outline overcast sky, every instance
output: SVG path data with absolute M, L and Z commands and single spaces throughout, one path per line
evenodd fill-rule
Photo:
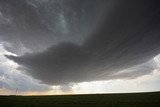
M 159 80 L 160 74 L 160 19 L 160 2 L 156 0 L 86 0 L 9 0 L 0 0 L 0 94 L 13 94 L 16 89 L 19 88 L 19 94 L 43 94 L 92 93 L 123 92 L 156 91 L 160 90 Z M 100 87 L 97 89 L 93 88 L 95 87 Z

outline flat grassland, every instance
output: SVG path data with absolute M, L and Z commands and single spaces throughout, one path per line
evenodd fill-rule
M 66 95 L 48 96 L 0 96 L 0 107 L 160 107 L 160 92 L 151 92 L 149 93 L 139 93 L 113 94 L 96 94 L 78 95 Z

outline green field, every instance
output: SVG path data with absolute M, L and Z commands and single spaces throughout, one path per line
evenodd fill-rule
M 122 94 L 98 94 L 80 95 L 70 95 L 44 96 L 0 96 L 0 107 L 160 107 L 160 92 L 152 92 L 150 93 L 140 93 Z

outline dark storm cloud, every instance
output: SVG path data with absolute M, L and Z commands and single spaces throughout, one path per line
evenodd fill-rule
M 160 53 L 160 20 L 160 9 L 159 7 L 160 3 L 156 0 L 129 0 L 113 0 L 110 5 L 112 6 L 106 6 L 106 11 L 101 17 L 94 29 L 87 38 L 83 44 L 78 45 L 78 43 L 72 42 L 61 42 L 56 45 L 53 45 L 45 51 L 39 53 L 25 54 L 22 56 L 7 56 L 8 58 L 13 60 L 23 67 L 23 69 L 35 78 L 41 80 L 45 83 L 50 84 L 63 84 L 71 82 L 80 82 L 87 81 L 104 80 L 118 78 L 133 78 L 147 74 L 151 72 L 154 68 L 150 62 L 143 65 L 138 65 L 148 61 L 155 56 Z M 118 72 L 125 70 L 129 70 L 124 72 Z
M 90 62 L 90 53 L 89 55 L 87 51 L 88 50 L 84 51 L 83 47 L 80 46 L 72 43 L 62 43 L 58 45 L 50 48 L 44 52 L 37 54 L 27 54 L 22 57 L 6 56 L 21 65 L 24 65 L 24 69 L 29 72 L 33 76 L 37 79 L 39 79 L 46 83 L 52 84 L 54 80 L 54 83 L 58 83 L 75 82 L 79 82 L 84 77 L 84 73 L 83 69 L 86 69 L 84 68 L 90 65 L 88 65 Z
M 3 45 L 8 51 L 21 55 L 26 52 L 39 52 L 43 51 L 50 46 L 58 43 L 62 41 L 70 41 L 81 44 L 87 36 L 88 33 L 90 33 L 90 30 L 94 24 L 96 18 L 104 6 L 105 5 L 98 1 L 100 0 L 96 0 L 93 2 L 90 0 L 34 0 L 21 0 L 23 1 L 15 0 L 1 0 L 0 3 L 0 42 L 3 42 Z
M 136 66 L 126 69 L 123 70 L 115 73 L 113 73 L 109 75 L 105 74 L 105 73 L 100 76 L 101 78 L 106 79 L 133 79 L 144 75 L 152 73 L 154 70 L 158 68 L 157 63 L 153 60 L 151 60 L 147 62 L 139 65 L 137 66 Z

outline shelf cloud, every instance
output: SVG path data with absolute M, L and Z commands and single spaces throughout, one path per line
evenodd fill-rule
M 5 25 L 9 26 L 6 33 L 2 30 L 0 35 L 6 35 L 1 37 L 5 48 L 9 50 L 13 49 L 17 56 L 9 55 L 4 55 L 8 58 L 20 65 L 20 69 L 24 71 L 36 79 L 41 80 L 43 83 L 53 85 L 63 85 L 69 83 L 77 83 L 87 81 L 107 80 L 110 79 L 124 78 L 129 79 L 134 78 L 151 73 L 156 67 L 155 61 L 152 59 L 160 53 L 160 6 L 159 8 L 160 3 L 156 0 L 129 0 L 131 1 L 123 0 L 106 0 L 102 1 L 96 0 L 91 2 L 91 0 L 68 0 L 67 2 L 64 0 L 42 1 L 41 2 L 28 0 L 29 1 L 25 1 L 10 3 L 6 1 L 1 2 L 10 6 L 7 11 L 7 13 L 1 11 L 0 19 L 8 18 L 11 22 L 6 21 Z M 16 6 L 17 16 L 13 10 L 8 10 Z M 17 48 L 24 51 L 21 53 L 16 52 Z M 45 8 L 43 4 L 47 5 L 49 6 Z M 2 5 L 2 7 L 0 11 L 4 10 Z M 11 44 L 8 47 L 7 43 Z M 3 28 L 6 26 L 0 26 Z M 52 12 L 52 7 L 54 7 Z M 17 0 L 10 0 L 15 1 Z

